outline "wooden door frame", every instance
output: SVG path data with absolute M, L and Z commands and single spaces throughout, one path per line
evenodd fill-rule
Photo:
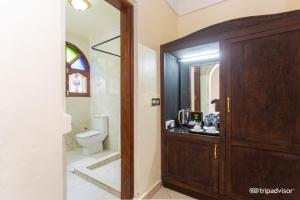
M 194 67 L 194 100 L 193 98 L 194 104 L 194 109 L 196 112 L 200 112 L 201 110 L 201 94 L 200 92 L 201 88 L 200 73 L 201 75 L 200 70 L 200 66 L 198 67 Z
M 121 199 L 132 199 L 134 195 L 134 41 L 133 5 L 127 0 L 105 0 L 120 11 L 121 15 L 121 82 Z

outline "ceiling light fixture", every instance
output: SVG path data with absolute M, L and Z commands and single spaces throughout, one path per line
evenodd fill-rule
M 70 5 L 76 10 L 81 11 L 83 11 L 91 7 L 91 2 L 90 4 L 89 0 L 69 0 Z

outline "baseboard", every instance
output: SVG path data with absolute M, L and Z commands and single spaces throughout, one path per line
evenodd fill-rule
M 142 195 L 138 198 L 138 200 L 151 199 L 154 194 L 162 187 L 161 180 L 158 181 L 150 188 Z

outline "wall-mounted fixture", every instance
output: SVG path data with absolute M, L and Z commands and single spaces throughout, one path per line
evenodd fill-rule
M 207 54 L 201 55 L 193 56 L 182 58 L 178 61 L 181 62 L 185 62 L 200 61 L 212 59 L 215 59 L 220 58 L 220 54 L 218 52 L 216 53 Z
M 96 47 L 98 47 L 104 44 L 112 41 L 117 39 L 121 37 L 122 36 L 117 36 L 112 38 L 97 44 L 93 45 L 91 48 L 94 50 L 104 53 L 118 57 L 122 57 L 121 56 L 107 51 L 101 50 Z
M 152 106 L 159 106 L 160 104 L 160 98 L 152 98 L 151 101 Z
M 70 5 L 76 10 L 81 11 L 83 11 L 91 7 L 91 2 L 90 4 L 89 0 L 69 0 Z

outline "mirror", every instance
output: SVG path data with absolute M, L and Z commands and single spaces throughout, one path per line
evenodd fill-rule
M 202 128 L 212 127 L 213 132 L 217 132 L 219 129 L 220 115 L 219 116 L 220 108 L 220 57 L 219 41 L 187 48 L 181 49 L 170 52 L 165 52 L 164 61 L 164 80 L 165 106 L 165 113 L 166 129 L 171 126 L 169 124 L 174 123 L 176 127 L 185 127 L 192 129 L 196 124 L 201 124 Z
M 204 116 L 205 116 L 211 113 L 219 112 L 219 62 L 203 64 L 191 67 L 189 81 L 190 79 L 190 99 L 191 111 L 202 112 Z

